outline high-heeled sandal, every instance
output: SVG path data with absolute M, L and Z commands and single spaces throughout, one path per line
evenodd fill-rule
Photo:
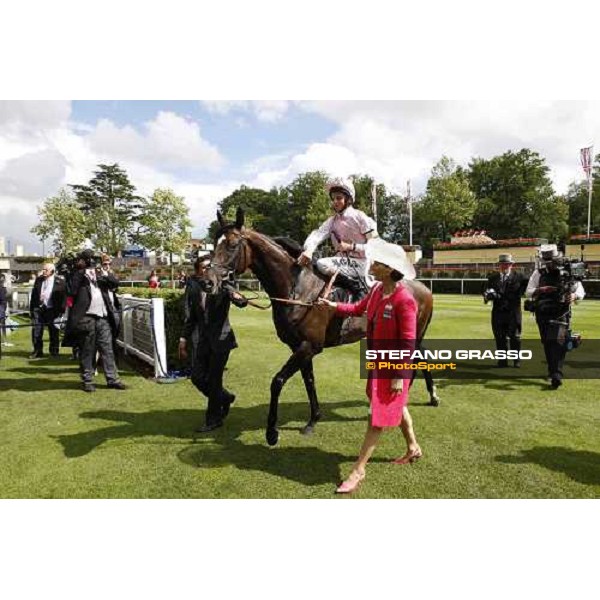
M 422 457 L 423 453 L 420 447 L 416 449 L 408 452 L 403 456 L 399 458 L 393 460 L 392 463 L 399 465 L 411 464 L 415 462 Z
M 346 494 L 354 492 L 359 486 L 365 477 L 365 473 L 360 473 L 354 470 L 350 475 L 336 490 L 336 494 Z

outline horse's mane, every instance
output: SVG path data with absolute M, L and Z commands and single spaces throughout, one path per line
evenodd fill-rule
M 273 236 L 272 240 L 284 249 L 289 254 L 295 259 L 299 257 L 303 250 L 302 246 L 296 241 L 288 237 L 282 236 L 274 237 Z
M 246 229 L 248 231 L 258 235 L 258 236 L 266 241 L 274 243 L 294 259 L 297 259 L 303 250 L 302 246 L 296 241 L 291 238 L 284 236 L 271 237 L 252 229 Z M 228 231 L 235 228 L 235 224 L 230 223 L 222 226 L 218 229 L 214 236 L 214 247 L 216 248 L 219 239 Z

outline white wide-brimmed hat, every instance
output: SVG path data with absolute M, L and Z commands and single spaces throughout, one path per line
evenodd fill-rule
M 559 256 L 559 252 L 556 244 L 542 244 L 539 249 L 539 253 L 540 257 L 544 260 L 549 260 Z
M 415 270 L 406 253 L 402 247 L 385 241 L 378 237 L 367 240 L 366 251 L 367 256 L 371 262 L 379 262 L 401 273 L 405 279 L 410 280 L 415 279 L 416 275 Z

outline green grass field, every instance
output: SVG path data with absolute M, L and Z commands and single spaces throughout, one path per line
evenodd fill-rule
M 270 380 L 289 354 L 275 337 L 269 311 L 231 309 L 231 317 L 240 347 L 231 354 L 225 385 L 238 395 L 225 426 L 194 443 L 191 430 L 203 422 L 204 400 L 188 380 L 163 386 L 137 375 L 130 367 L 121 369 L 128 392 L 106 390 L 101 376 L 97 393 L 91 396 L 79 390 L 77 366 L 64 353 L 57 359 L 29 360 L 29 329 L 13 335 L 14 348 L 6 348 L 0 365 L 0 496 L 7 498 L 332 498 L 335 485 L 348 471 L 358 451 L 368 415 L 363 382 L 358 375 L 358 345 L 327 350 L 314 361 L 323 418 L 313 436 L 302 436 L 298 430 L 308 418 L 308 404 L 300 376 L 294 377 L 283 391 L 279 410 L 280 442 L 275 448 L 268 447 L 264 438 Z M 424 382 L 419 378 L 411 393 L 411 410 L 424 457 L 412 466 L 394 466 L 389 461 L 405 451 L 400 431 L 386 432 L 355 498 L 600 498 L 600 411 L 596 380 L 568 380 L 558 391 L 550 391 L 542 380 L 465 381 L 439 382 L 441 407 L 429 407 Z M 437 296 L 430 337 L 489 338 L 489 309 L 477 296 Z M 600 303 L 586 300 L 575 308 L 574 326 L 588 338 L 598 338 Z M 538 338 L 534 320 L 524 313 L 524 337 Z

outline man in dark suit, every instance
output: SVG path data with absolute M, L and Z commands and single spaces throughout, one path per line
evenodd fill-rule
M 64 313 L 66 305 L 66 292 L 64 278 L 56 274 L 54 265 L 50 263 L 43 264 L 42 274 L 36 278 L 30 300 L 30 314 L 32 322 L 32 335 L 33 351 L 30 357 L 31 359 L 43 357 L 43 331 L 46 326 L 49 331 L 49 351 L 51 356 L 59 356 L 59 330 L 54 324 L 55 319 L 59 317 Z
M 511 254 L 500 254 L 498 263 L 499 271 L 490 275 L 484 290 L 484 300 L 487 304 L 491 299 L 493 303 L 491 318 L 492 329 L 497 350 L 508 350 L 507 338 L 510 342 L 510 350 L 521 350 L 521 336 L 522 322 L 521 301 L 527 282 L 521 274 L 513 270 L 514 263 Z M 503 368 L 508 367 L 508 360 L 498 360 L 498 367 Z M 517 358 L 514 362 L 514 367 L 519 368 L 520 362 Z
M 92 251 L 84 250 L 80 256 L 83 268 L 75 272 L 71 284 L 71 292 L 74 298 L 70 316 L 70 326 L 76 336 L 80 352 L 80 368 L 83 390 L 87 392 L 95 392 L 95 387 L 93 383 L 94 367 L 94 360 L 97 350 L 99 350 L 108 388 L 120 390 L 126 389 L 125 385 L 120 381 L 116 365 L 113 342 L 118 333 L 118 314 L 112 299 L 119 285 L 118 279 L 109 271 L 96 264 Z
M 7 299 L 8 293 L 4 281 L 4 277 L 0 275 L 0 344 L 5 345 L 8 343 L 3 341 L 6 334 L 5 326 L 5 322 L 7 309 Z M 1 355 L 1 348 L 0 350 L 0 357 Z
M 208 293 L 202 278 L 210 264 L 210 256 L 198 257 L 194 265 L 195 275 L 188 280 L 185 295 L 185 310 L 186 316 L 179 344 L 179 353 L 181 358 L 186 359 L 188 339 L 192 341 L 192 372 L 191 379 L 196 388 L 208 398 L 208 402 L 204 425 L 197 429 L 195 433 L 205 433 L 222 426 L 231 406 L 236 396 L 223 387 L 223 375 L 231 350 L 238 346 L 228 318 L 230 301 L 239 307 L 247 306 L 247 301 L 229 284 L 224 282 L 222 287 L 215 293 Z

